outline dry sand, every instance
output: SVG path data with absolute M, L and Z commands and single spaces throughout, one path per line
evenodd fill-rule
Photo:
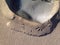
M 0 45 L 60 45 L 60 23 L 58 24 L 54 31 L 50 34 L 46 36 L 40 37 L 35 37 L 24 34 L 20 32 L 17 32 L 9 29 L 8 27 L 10 23 L 10 20 L 8 20 L 1 15 L 0 16 Z M 8 25 L 8 26 L 7 27 L 7 25 Z

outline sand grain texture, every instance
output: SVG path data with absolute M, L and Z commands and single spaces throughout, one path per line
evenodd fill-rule
M 9 20 L 2 16 L 2 14 L 0 14 L 0 45 L 60 45 L 60 23 L 58 24 L 54 31 L 50 34 L 46 36 L 41 37 L 37 37 L 29 36 L 20 32 L 17 32 L 13 30 L 9 30 L 11 29 L 7 27 L 9 26 L 5 25 L 11 20 Z

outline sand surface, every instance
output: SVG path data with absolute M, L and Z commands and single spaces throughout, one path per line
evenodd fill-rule
M 11 29 L 9 28 L 8 27 L 10 23 L 10 22 L 11 21 L 6 18 L 1 15 L 3 14 L 0 14 L 0 45 L 60 45 L 60 23 L 58 24 L 54 31 L 50 34 L 46 36 L 40 37 L 35 37 L 24 34 L 20 32 L 17 32 L 13 30 L 9 30 Z

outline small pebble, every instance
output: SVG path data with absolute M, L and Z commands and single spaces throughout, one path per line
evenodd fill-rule
M 8 21 L 6 25 L 9 26 L 10 26 L 10 22 L 11 24 L 10 20 L 9 23 Z

